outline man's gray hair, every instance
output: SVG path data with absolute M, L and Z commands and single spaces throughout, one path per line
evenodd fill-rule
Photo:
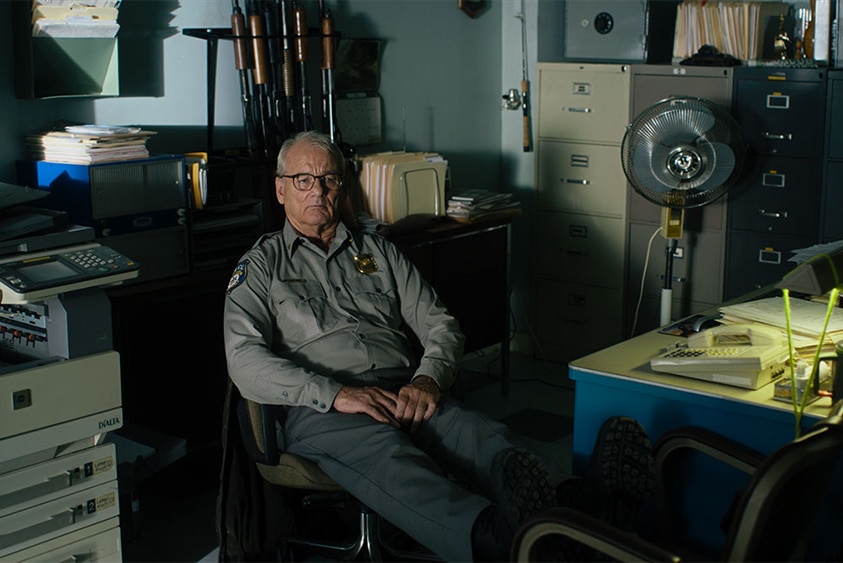
M 331 159 L 335 167 L 335 171 L 339 173 L 344 177 L 345 173 L 346 162 L 343 153 L 333 141 L 330 136 L 318 131 L 305 131 L 298 133 L 284 141 L 278 153 L 276 175 L 283 176 L 286 172 L 286 164 L 287 155 L 291 148 L 300 144 L 305 144 L 322 149 Z

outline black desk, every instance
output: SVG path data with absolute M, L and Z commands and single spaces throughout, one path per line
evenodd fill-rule
M 501 365 L 502 393 L 508 393 L 510 356 L 509 341 L 510 229 L 511 217 L 465 224 L 447 219 L 427 230 L 390 238 L 419 269 L 424 277 L 435 289 L 451 312 L 457 319 L 466 336 L 465 353 L 472 352 L 496 344 L 501 345 Z

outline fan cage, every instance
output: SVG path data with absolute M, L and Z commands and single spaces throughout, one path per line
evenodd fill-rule
M 628 127 L 622 143 L 622 162 L 624 171 L 632 187 L 646 199 L 661 206 L 679 209 L 701 207 L 719 199 L 739 179 L 742 168 L 745 148 L 739 126 L 731 114 L 709 100 L 695 97 L 674 97 L 659 102 L 642 111 Z

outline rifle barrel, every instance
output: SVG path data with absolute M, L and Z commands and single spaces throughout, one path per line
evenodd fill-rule
M 245 18 L 238 2 L 233 0 L 231 21 L 235 59 L 235 66 L 238 71 L 240 80 L 241 102 L 247 146 L 250 156 L 255 157 L 258 151 L 258 146 L 252 105 L 251 80 L 249 75 L 251 68 L 251 63 L 247 46 Z
M 334 47 L 334 22 L 330 9 L 323 7 L 321 24 L 322 36 L 322 105 L 323 131 L 329 134 L 335 143 L 340 143 L 340 137 L 336 113 L 335 70 Z
M 258 13 L 250 13 L 249 20 L 251 35 L 251 40 L 255 66 L 254 73 L 254 81 L 258 91 L 257 97 L 259 114 L 259 124 L 264 156 L 271 157 L 271 153 L 274 143 L 274 134 L 267 83 L 268 79 L 268 73 L 265 29 L 262 16 Z
M 293 13 L 295 33 L 295 49 L 296 59 L 299 64 L 299 79 L 301 110 L 302 113 L 301 130 L 308 130 L 312 129 L 311 106 L 309 90 L 307 84 L 307 63 L 308 55 L 307 40 L 308 30 L 306 20 L 306 14 L 303 6 L 299 2 L 293 1 Z

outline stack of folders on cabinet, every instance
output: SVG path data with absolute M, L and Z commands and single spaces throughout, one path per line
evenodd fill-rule
M 120 29 L 117 20 L 120 0 L 32 0 L 32 33 L 33 37 L 76 38 L 82 37 L 101 38 L 114 38 Z
M 790 323 L 793 345 L 802 357 L 811 357 L 816 351 L 828 310 L 828 304 L 820 301 L 790 297 Z M 722 323 L 731 324 L 762 323 L 779 329 L 784 333 L 787 327 L 784 297 L 770 297 L 721 307 Z M 843 339 L 843 310 L 835 306 L 827 325 L 821 353 L 834 352 L 834 343 Z
M 452 194 L 449 199 L 447 210 L 447 215 L 457 221 L 462 222 L 469 222 L 501 216 L 512 216 L 520 214 L 520 202 L 513 200 L 511 193 L 500 193 L 482 189 L 469 189 Z
M 396 151 L 372 154 L 361 157 L 360 178 L 364 209 L 370 216 L 386 224 L 391 224 L 409 215 L 423 214 L 430 215 L 445 215 L 444 192 L 448 163 L 440 154 L 432 152 L 414 152 Z
M 765 32 L 772 23 L 777 30 L 781 17 L 788 14 L 789 4 L 783 2 L 761 1 L 749 1 L 745 2 L 729 1 L 684 0 L 677 8 L 673 54 L 674 61 L 680 61 L 692 56 L 704 45 L 713 46 L 720 52 L 745 61 L 754 61 L 763 58 L 765 44 Z
M 108 162 L 145 159 L 149 157 L 149 152 L 145 142 L 156 132 L 143 130 L 139 127 L 96 125 L 80 125 L 76 126 L 68 126 L 61 130 L 51 131 L 39 134 L 27 135 L 26 140 L 29 157 L 33 160 L 74 164 L 95 164 Z

